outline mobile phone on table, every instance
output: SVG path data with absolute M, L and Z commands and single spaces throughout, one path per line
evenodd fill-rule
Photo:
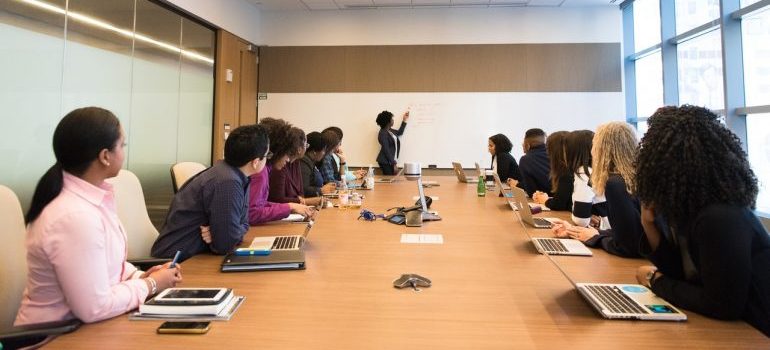
M 185 322 L 167 321 L 160 325 L 157 329 L 157 333 L 162 334 L 203 334 L 207 332 L 210 328 L 210 322 Z

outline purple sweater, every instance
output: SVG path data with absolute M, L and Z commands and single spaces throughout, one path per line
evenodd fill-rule
M 250 176 L 249 195 L 249 204 L 248 217 L 250 225 L 255 225 L 266 222 L 282 219 L 288 217 L 291 212 L 289 205 L 286 203 L 274 203 L 268 201 L 270 172 L 272 172 L 272 166 L 268 164 L 262 172 Z

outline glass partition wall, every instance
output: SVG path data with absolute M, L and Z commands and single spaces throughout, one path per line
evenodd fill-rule
M 26 211 L 37 180 L 54 161 L 51 145 L 52 133 L 59 120 L 72 109 L 87 106 L 99 106 L 110 110 L 117 115 L 128 135 L 128 151 L 125 166 L 140 178 L 151 213 L 166 208 L 173 192 L 169 172 L 171 164 L 182 161 L 193 161 L 210 165 L 213 118 L 215 31 L 148 0 L 0 0 L 0 51 L 3 63 L 0 67 L 0 103 L 3 107 L 0 134 L 0 184 L 8 186 L 19 196 Z M 153 221 L 163 221 L 161 212 Z

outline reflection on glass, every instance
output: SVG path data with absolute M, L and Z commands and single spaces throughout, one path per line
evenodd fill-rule
M 679 44 L 677 49 L 678 53 L 678 66 L 679 100 L 680 104 L 689 104 L 703 106 L 712 109 L 722 109 L 724 105 L 722 60 L 721 51 L 721 36 L 720 31 L 716 30 Z
M 0 183 L 11 188 L 20 199 L 25 211 L 28 206 L 38 179 L 55 162 L 51 145 L 53 131 L 61 116 L 61 98 L 62 64 L 64 45 L 64 15 L 16 1 L 1 0 L 0 5 L 0 45 L 2 52 L 2 62 L 0 68 L 0 105 L 3 109 L 2 116 L 3 126 L 0 130 Z M 45 5 L 63 8 L 66 0 L 48 0 Z
M 164 49 L 156 45 L 136 40 L 135 45 L 133 67 L 133 95 L 131 103 L 132 114 L 129 135 L 131 144 L 128 155 L 128 169 L 135 173 L 141 179 L 145 192 L 157 192 L 171 190 L 171 182 L 169 172 L 170 166 L 176 162 L 179 106 L 180 53 Z M 146 0 L 137 1 L 136 31 L 156 40 L 179 45 L 181 25 L 181 17 L 164 9 L 157 5 Z
M 213 64 L 198 59 L 194 59 L 183 55 L 181 63 L 178 133 L 177 161 L 192 161 L 204 164 L 210 164 L 211 154 L 213 125 L 212 118 L 213 113 L 214 73 Z M 187 19 L 182 19 L 182 49 L 213 60 L 215 53 L 215 35 L 213 31 Z
M 752 4 L 757 2 L 761 0 L 741 0 L 741 7 L 745 7 Z
M 711 21 L 719 18 L 719 12 L 720 0 L 676 0 L 675 6 L 676 20 L 676 33 L 680 34 L 689 30 L 697 27 Z
M 637 117 L 650 117 L 655 110 L 663 105 L 663 87 L 662 64 L 662 57 L 660 52 L 658 52 L 642 58 L 635 62 L 636 76 L 637 110 Z
M 759 194 L 757 200 L 757 210 L 766 214 L 770 213 L 770 114 L 758 114 L 754 115 L 748 115 L 746 119 L 747 127 L 748 152 L 749 160 L 751 164 L 759 183 Z
M 770 9 L 747 16 L 742 19 L 742 24 L 744 71 L 745 98 L 747 106 L 770 104 Z
M 652 46 L 661 42 L 660 4 L 658 0 L 637 0 L 633 2 L 634 28 L 634 43 L 636 52 Z
M 63 110 L 68 111 L 76 108 L 88 106 L 97 106 L 108 109 L 118 117 L 125 129 L 129 124 L 129 115 L 130 111 L 132 38 L 77 19 L 88 18 L 94 19 L 118 28 L 125 28 L 129 31 L 133 26 L 134 1 L 115 1 L 107 5 L 101 0 L 69 0 L 68 10 L 69 18 L 67 30 L 67 43 L 63 87 Z

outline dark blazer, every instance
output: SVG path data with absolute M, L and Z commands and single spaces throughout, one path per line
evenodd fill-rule
M 550 163 L 546 151 L 545 145 L 541 144 L 530 148 L 528 152 L 520 158 L 519 164 L 519 168 L 521 179 L 518 184 L 519 187 L 525 190 L 530 198 L 535 191 L 540 191 L 546 193 L 550 192 L 550 180 L 549 176 L 550 168 Z
M 550 190 L 551 196 L 545 203 L 546 206 L 552 210 L 559 211 L 572 211 L 572 195 L 574 187 L 574 174 L 570 173 L 570 174 L 562 176 L 558 179 L 558 187 L 555 192 Z
M 394 129 L 381 128 L 378 134 L 378 141 L 381 147 L 376 160 L 378 163 L 383 164 L 395 165 L 396 163 L 395 158 L 399 157 L 396 151 L 398 148 L 399 154 L 401 149 L 399 136 L 403 135 L 406 125 L 406 123 L 402 121 L 398 130 Z M 394 142 L 388 131 L 392 132 L 396 136 L 396 142 Z
M 751 209 L 722 204 L 711 204 L 694 217 L 679 225 L 675 241 L 674 234 L 665 231 L 656 251 L 651 252 L 645 236 L 642 247 L 643 253 L 664 274 L 651 285 L 655 294 L 680 307 L 712 318 L 729 320 L 741 318 L 759 330 L 766 336 L 770 337 L 770 255 L 770 237 Z M 684 261 L 691 262 L 692 269 L 685 269 Z M 689 259 L 682 257 L 685 250 L 689 253 Z M 689 278 L 686 270 L 692 271 Z M 683 247 L 678 246 L 678 242 L 682 243 Z
M 314 162 L 310 159 L 308 155 L 306 155 L 300 159 L 300 165 L 304 195 L 307 197 L 316 197 L 321 195 L 321 189 L 323 182 L 321 175 Z M 322 179 L 319 183 L 318 178 Z
M 626 190 L 624 178 L 617 174 L 611 174 L 606 182 L 605 191 L 607 215 L 611 228 L 606 230 L 599 230 L 599 234 L 587 240 L 585 244 L 590 247 L 600 247 L 611 254 L 626 257 L 636 258 L 641 257 L 639 250 L 644 234 L 640 214 L 640 204 L 638 198 L 629 194 Z
M 497 161 L 497 173 L 501 181 L 505 183 L 509 177 L 518 181 L 521 180 L 518 164 L 511 154 L 506 152 L 502 152 L 496 154 L 493 158 L 493 163 L 496 157 Z

